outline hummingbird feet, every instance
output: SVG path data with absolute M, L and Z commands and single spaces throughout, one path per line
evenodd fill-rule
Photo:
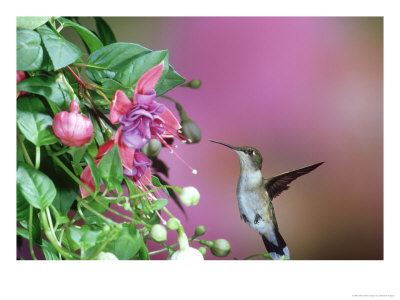
M 245 223 L 248 223 L 249 222 L 245 214 L 242 214 L 241 217 Z
M 258 214 L 257 213 L 254 220 L 254 224 L 258 224 L 258 223 L 261 218 L 262 217 Z

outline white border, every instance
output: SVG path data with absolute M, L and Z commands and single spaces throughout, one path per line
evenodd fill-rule
M 3 48 L 9 47 L 3 55 L 1 78 L 2 88 L 2 116 L 1 120 L 2 144 L 1 160 L 2 172 L 2 190 L 8 191 L 2 195 L 1 234 L 1 293 L 13 299 L 35 298 L 48 299 L 113 299 L 119 297 L 135 299 L 142 297 L 146 299 L 160 298 L 175 299 L 187 298 L 232 299 L 352 299 L 354 294 L 371 295 L 396 295 L 392 299 L 400 298 L 398 279 L 399 261 L 398 223 L 399 207 L 398 175 L 399 165 L 399 75 L 399 17 L 395 1 L 314 1 L 226 1 L 209 0 L 181 1 L 109 1 L 53 1 L 7 2 L 2 9 L 7 11 L 1 20 Z M 233 261 L 207 261 L 203 263 L 140 262 L 15 262 L 15 176 L 15 130 L 13 125 L 15 120 L 15 47 L 15 15 L 116 15 L 120 14 L 154 16 L 374 16 L 384 16 L 384 58 L 385 62 L 384 83 L 384 162 L 385 168 L 384 203 L 385 261 L 288 261 L 282 262 L 260 261 L 245 262 Z M 146 291 L 146 295 L 139 292 Z

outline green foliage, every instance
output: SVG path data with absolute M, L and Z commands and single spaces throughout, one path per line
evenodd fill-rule
M 70 20 L 65 18 L 58 18 L 57 21 L 61 23 L 64 27 L 68 27 L 69 26 L 75 29 L 76 31 L 81 37 L 87 46 L 90 51 L 91 52 L 95 51 L 103 47 L 103 44 L 95 34 L 91 31 L 81 25 Z
M 147 247 L 148 240 L 157 241 L 171 255 L 176 249 L 163 242 L 166 238 L 166 230 L 160 223 L 161 214 L 165 212 L 172 216 L 168 209 L 168 199 L 157 199 L 160 188 L 165 192 L 166 198 L 171 196 L 181 208 L 173 189 L 180 189 L 172 186 L 153 174 L 149 183 L 147 175 L 140 178 L 125 176 L 120 154 L 126 155 L 116 139 L 117 126 L 109 120 L 111 99 L 117 89 L 123 90 L 131 100 L 135 86 L 142 75 L 155 65 L 164 62 L 164 69 L 155 88 L 158 96 L 180 85 L 185 81 L 168 62 L 169 55 L 168 50 L 153 51 L 138 44 L 117 42 L 114 34 L 106 22 L 100 17 L 95 18 L 97 34 L 79 24 L 78 18 L 50 17 L 17 17 L 17 70 L 27 72 L 27 78 L 17 84 L 17 90 L 29 93 L 17 99 L 17 183 L 16 200 L 17 236 L 28 240 L 32 259 L 38 246 L 46 260 L 75 259 L 96 259 L 117 258 L 121 260 L 141 259 L 148 260 L 152 254 Z M 67 147 L 53 134 L 53 116 L 62 111 L 68 111 L 72 99 L 78 100 L 80 116 L 69 114 L 77 118 L 88 117 L 93 125 L 93 133 L 88 143 L 77 147 Z M 84 42 L 89 56 L 83 55 L 79 47 L 64 38 L 62 29 L 66 27 L 72 27 Z M 149 152 L 153 162 L 160 162 L 154 168 L 156 174 L 168 175 L 168 167 L 157 158 L 158 150 Z M 96 157 L 99 150 L 110 139 L 114 142 L 108 152 L 102 148 L 102 159 Z M 64 120 L 72 133 L 82 133 L 76 123 Z M 83 190 L 83 183 L 94 192 L 85 198 L 81 195 L 79 187 Z M 81 78 L 81 72 L 86 72 L 89 80 Z M 174 230 L 183 231 L 181 223 L 177 221 L 178 226 Z M 156 235 L 156 227 L 165 233 Z M 162 149 L 160 141 L 152 142 Z M 90 172 L 83 173 L 86 167 Z
M 23 196 L 30 204 L 36 208 L 41 209 L 45 209 L 51 204 L 54 199 L 56 195 L 56 190 L 54 185 L 50 178 L 43 173 L 28 165 L 24 163 L 19 163 L 17 171 L 17 187 Z
M 61 84 L 56 81 L 55 77 L 41 76 L 34 76 L 26 79 L 17 84 L 17 89 L 20 90 L 25 91 L 33 94 L 40 95 L 46 98 L 49 102 L 50 106 L 54 107 L 56 112 L 64 110 L 68 110 L 69 106 L 71 100 L 68 95 L 65 91 L 66 87 L 62 82 Z M 22 98 L 25 99 L 26 97 Z
M 128 89 L 132 92 L 136 83 L 142 74 L 152 67 L 164 61 L 164 70 L 155 88 L 157 95 L 161 95 L 185 81 L 168 63 L 168 50 L 154 51 L 133 43 L 114 43 L 92 53 L 88 58 L 88 64 L 107 69 L 86 69 L 88 77 L 94 81 L 105 85 L 106 89 L 116 89 L 122 86 L 125 90 Z
M 114 34 L 109 26 L 102 17 L 95 17 L 95 20 L 97 32 L 104 45 L 108 45 L 116 42 L 116 40 Z
M 98 167 L 100 177 L 103 179 L 107 187 L 111 190 L 119 187 L 123 179 L 123 169 L 120 156 L 117 145 L 114 145 L 111 149 L 100 161 Z
M 64 39 L 60 34 L 55 32 L 47 26 L 44 25 L 36 29 L 40 35 L 43 42 L 45 48 L 50 58 L 54 70 L 57 70 L 66 66 L 74 62 L 80 58 L 82 54 L 79 47 Z
M 28 29 L 32 30 L 44 24 L 50 20 L 52 18 L 50 17 L 18 17 L 17 15 L 17 28 Z
M 25 29 L 17 29 L 17 71 L 30 71 L 39 70 L 42 65 L 43 61 L 43 49 L 41 45 L 41 40 L 40 35 L 36 32 L 31 30 Z
M 51 127 L 53 122 L 52 118 L 46 114 L 46 110 L 40 99 L 36 98 L 28 97 L 24 97 L 17 102 L 17 124 L 19 129 L 24 135 L 27 139 L 37 146 L 48 145 L 56 143 L 58 139 L 54 135 Z

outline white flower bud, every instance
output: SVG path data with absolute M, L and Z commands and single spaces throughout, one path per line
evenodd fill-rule
M 191 186 L 187 187 L 184 187 L 180 193 L 180 197 L 182 201 L 186 206 L 197 205 L 199 201 L 200 197 L 200 193 L 199 192 L 195 187 Z
M 159 242 L 164 241 L 167 239 L 167 231 L 165 227 L 159 224 L 156 224 L 152 226 L 151 231 L 151 235 L 153 238 L 155 240 Z
M 199 250 L 196 249 L 191 247 L 188 247 L 184 249 L 180 249 L 173 253 L 172 257 L 171 255 L 171 260 L 204 260 L 204 258 L 202 254 Z
M 113 253 L 107 252 L 100 252 L 96 259 L 99 260 L 118 260 L 118 259 Z
M 180 224 L 179 220 L 175 218 L 170 218 L 167 223 L 167 228 L 170 230 L 177 230 Z

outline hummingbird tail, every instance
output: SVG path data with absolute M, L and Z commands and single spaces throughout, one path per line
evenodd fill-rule
M 285 242 L 278 230 L 278 229 L 274 228 L 273 230 L 267 233 L 261 235 L 266 248 L 270 255 L 272 259 L 276 260 L 280 260 L 284 255 L 287 259 L 290 259 L 290 255 L 288 247 L 287 247 Z

